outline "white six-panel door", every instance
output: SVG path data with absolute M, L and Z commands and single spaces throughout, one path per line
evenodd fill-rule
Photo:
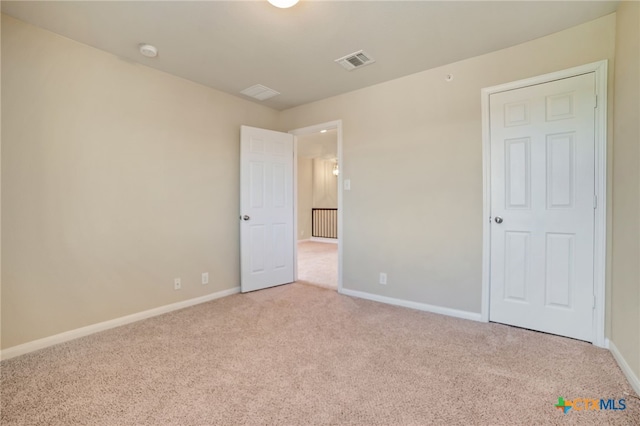
M 240 196 L 241 248 L 241 292 L 247 292 L 292 282 L 294 281 L 294 247 L 293 184 L 293 135 L 264 129 L 241 126 L 241 192 Z
M 594 136 L 595 80 L 593 73 L 490 95 L 491 171 L 491 215 L 490 320 L 593 342 L 594 272 L 594 185 L 595 173 Z

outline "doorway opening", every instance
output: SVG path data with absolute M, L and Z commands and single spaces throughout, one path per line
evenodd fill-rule
M 323 287 L 340 290 L 342 286 L 341 273 L 341 237 L 342 233 L 341 220 L 342 215 L 341 168 L 341 121 L 334 121 L 291 131 L 295 137 L 294 150 L 294 179 L 295 253 L 295 280 Z

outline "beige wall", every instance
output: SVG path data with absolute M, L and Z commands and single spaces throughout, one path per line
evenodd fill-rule
M 239 125 L 274 128 L 278 112 L 122 59 L 2 15 L 2 257 L 2 347 L 5 348 L 80 327 L 229 288 L 239 286 Z M 182 291 L 173 291 L 173 277 L 182 277 Z M 200 285 L 200 273 L 210 272 L 210 285 Z
M 2 296 L 1 298 L 2 290 L 2 246 L 1 242 L 2 240 L 2 225 L 1 227 L 2 219 L 2 189 L 2 155 L 1 157 L 2 126 L 1 111 L 2 113 L 1 101 L 0 103 L 0 349 L 2 349 L 2 331 L 1 322 L 2 314 Z M 0 49 L 0 70 L 3 70 L 1 65 L 2 61 L 1 48 Z M 2 24 L 0 19 L 0 33 L 1 35 Z M 2 99 L 1 92 L 1 83 L 0 86 L 0 99 Z
M 351 180 L 351 191 L 344 191 L 343 279 L 345 288 L 466 311 L 480 312 L 482 265 L 482 166 L 480 88 L 538 75 L 604 59 L 613 60 L 615 36 L 615 13 L 594 21 L 527 43 L 285 111 L 280 116 L 280 129 L 288 130 L 338 119 L 343 119 L 343 177 Z M 388 273 L 388 286 L 378 285 L 378 272 Z M 445 82 L 445 75 L 454 74 L 452 83 Z
M 312 231 L 311 221 L 311 213 L 313 206 L 313 160 L 305 158 L 298 158 L 298 174 L 297 178 L 298 188 L 297 190 L 298 194 L 297 203 L 298 201 L 298 239 L 303 240 L 310 239 Z
M 613 195 L 612 297 L 611 334 L 610 338 L 635 373 L 640 379 L 640 170 L 640 30 L 640 4 L 636 2 L 621 2 L 617 14 L 616 53 L 613 160 Z

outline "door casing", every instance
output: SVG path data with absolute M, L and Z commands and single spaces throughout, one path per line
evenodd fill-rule
M 489 322 L 490 297 L 491 205 L 491 148 L 489 98 L 491 94 L 540 84 L 593 72 L 595 76 L 597 103 L 595 110 L 595 194 L 597 198 L 597 207 L 595 211 L 594 250 L 594 283 L 595 307 L 593 311 L 594 337 L 593 344 L 600 347 L 607 347 L 608 343 L 605 337 L 606 281 L 606 220 L 607 126 L 607 60 L 604 60 L 564 70 L 487 88 L 481 89 L 482 115 L 483 175 L 483 257 L 481 321 Z
M 297 185 L 298 177 L 298 136 L 317 133 L 324 129 L 336 129 L 337 135 L 337 149 L 338 165 L 340 172 L 338 176 L 338 284 L 338 292 L 342 294 L 343 284 L 343 276 L 342 272 L 343 264 L 343 182 L 344 175 L 342 148 L 342 120 L 336 120 L 293 130 L 288 132 L 294 135 L 294 173 L 293 177 L 294 187 L 294 243 L 294 280 L 298 279 L 297 259 L 298 211 L 298 199 L 297 195 L 298 191 Z

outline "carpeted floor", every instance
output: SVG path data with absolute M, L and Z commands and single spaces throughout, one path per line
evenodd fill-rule
M 309 241 L 298 242 L 298 280 L 324 287 L 337 289 L 338 273 L 338 261 L 337 244 Z
M 6 425 L 229 425 L 256 424 L 283 425 L 336 424 L 365 425 L 483 425 L 598 424 L 639 425 L 640 401 L 623 394 L 632 391 L 609 352 L 583 342 L 497 324 L 486 324 L 416 311 L 343 296 L 332 290 L 297 283 L 247 294 L 231 296 L 80 339 L 6 361 L 1 363 L 1 424 Z M 553 406 L 559 398 L 626 398 L 626 411 L 571 411 L 565 414 Z

